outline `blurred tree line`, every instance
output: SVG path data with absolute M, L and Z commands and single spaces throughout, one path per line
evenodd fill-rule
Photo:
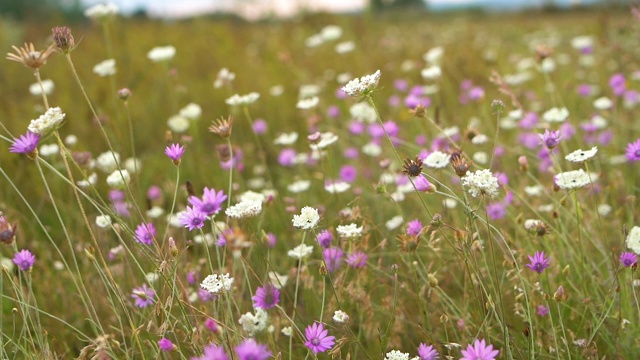
M 49 18 L 53 15 L 59 15 L 69 20 L 77 20 L 83 18 L 83 7 L 80 0 L 0 0 L 0 16 L 17 20 L 24 20 L 45 18 Z

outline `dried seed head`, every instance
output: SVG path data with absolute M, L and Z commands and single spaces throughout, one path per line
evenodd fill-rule
M 66 54 L 72 51 L 75 47 L 75 41 L 73 37 L 69 28 L 65 26 L 60 26 L 52 28 L 52 34 L 57 50 L 62 52 Z
M 408 111 L 412 114 L 412 115 L 419 118 L 423 118 L 426 117 L 426 112 L 427 114 L 426 108 L 420 103 L 414 108 Z
M 117 94 L 120 99 L 124 101 L 127 101 L 131 95 L 131 93 L 130 89 L 126 88 L 121 88 L 123 89 L 118 90 Z
M 549 46 L 545 44 L 542 44 L 537 46 L 535 50 L 537 63 L 540 63 L 545 59 L 551 56 L 553 52 L 553 49 Z
M 19 62 L 25 66 L 33 69 L 37 69 L 44 65 L 49 57 L 55 50 L 55 45 L 51 44 L 48 48 L 42 51 L 36 51 L 34 45 L 31 43 L 25 43 L 23 47 L 12 46 L 15 52 L 16 53 L 7 53 L 6 59 L 13 61 Z
M 234 118 L 230 115 L 227 119 L 221 118 L 213 122 L 211 126 L 209 127 L 209 131 L 223 138 L 227 138 L 231 136 Z
M 17 227 L 17 223 L 10 225 L 7 221 L 2 212 L 0 212 L 0 242 L 8 244 L 11 244 L 15 238 L 15 234 Z
M 400 234 L 397 239 L 400 245 L 400 249 L 405 252 L 415 252 L 418 248 L 419 243 L 420 239 L 419 237 L 416 237 L 405 234 Z
M 472 162 L 467 160 L 463 157 L 461 152 L 457 151 L 451 154 L 450 161 L 457 175 L 461 177 L 465 176 L 472 164 Z
M 404 160 L 403 168 L 403 172 L 407 174 L 408 176 L 413 177 L 419 176 L 421 174 L 422 170 L 423 161 L 418 157 L 416 156 L 414 160 L 411 160 L 408 158 Z
M 562 285 L 560 285 L 554 294 L 554 296 L 553 296 L 555 301 L 560 302 L 566 300 L 568 297 Z

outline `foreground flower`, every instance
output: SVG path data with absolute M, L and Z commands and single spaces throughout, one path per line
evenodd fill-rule
M 351 223 L 353 224 L 343 225 L 339 225 L 336 229 L 337 232 L 340 238 L 345 239 L 355 238 L 361 235 L 363 230 L 363 226 L 358 227 L 355 223 Z
M 178 216 L 178 220 L 180 224 L 185 227 L 190 231 L 202 228 L 206 219 L 206 215 L 193 207 L 187 206 L 185 211 L 181 212 Z
M 248 312 L 242 315 L 239 320 L 239 324 L 243 327 L 243 330 L 250 336 L 254 336 L 255 332 L 260 332 L 266 329 L 268 324 L 268 315 L 266 311 L 261 308 L 255 308 L 255 314 Z
M 168 351 L 172 351 L 176 349 L 176 347 L 170 340 L 166 338 L 162 338 L 162 339 L 158 341 L 158 343 L 160 350 L 167 352 Z
M 165 153 L 169 158 L 173 160 L 174 164 L 179 165 L 180 163 L 181 158 L 185 152 L 185 148 L 179 144 L 173 144 L 171 145 L 166 147 L 165 149 Z
M 565 156 L 565 159 L 571 162 L 583 162 L 595 156 L 595 155 L 598 151 L 598 149 L 595 145 L 592 149 L 588 150 L 584 150 L 580 149 L 573 152 Z
M 528 256 L 530 263 L 525 265 L 528 267 L 532 270 L 541 273 L 549 266 L 550 258 L 545 258 L 545 254 L 543 250 L 542 252 L 535 252 L 534 256 Z
M 357 78 L 350 81 L 341 89 L 350 96 L 357 97 L 362 95 L 366 95 L 373 91 L 378 84 L 379 80 L 381 76 L 380 70 L 378 70 L 373 74 L 364 76 L 358 79 Z
M 235 350 L 237 355 L 240 360 L 266 360 L 273 354 L 269 351 L 267 346 L 262 344 L 256 343 L 254 339 L 246 339 L 235 348 Z
M 275 307 L 279 303 L 280 299 L 280 292 L 277 288 L 269 284 L 262 287 L 259 287 L 256 291 L 256 295 L 252 297 L 253 302 L 255 308 L 269 309 Z
M 621 264 L 626 267 L 630 267 L 636 263 L 637 261 L 637 255 L 631 252 L 622 252 L 619 258 Z
M 545 146 L 550 150 L 554 148 L 559 144 L 562 137 L 559 130 L 554 131 L 550 131 L 546 128 L 544 134 L 538 134 L 539 138 L 540 136 L 541 143 Z
M 409 360 L 409 353 L 404 353 L 398 350 L 393 350 L 387 353 L 386 354 L 384 360 Z
M 6 59 L 17 62 L 21 63 L 25 66 L 33 69 L 37 69 L 44 65 L 49 57 L 55 50 L 55 44 L 51 44 L 48 48 L 42 51 L 37 51 L 32 43 L 25 43 L 23 47 L 12 46 L 15 52 L 16 53 L 7 53 Z
M 292 220 L 293 226 L 300 229 L 307 230 L 314 228 L 317 224 L 320 218 L 318 212 L 318 210 L 308 206 L 306 206 L 301 209 L 300 215 L 294 215 Z
M 421 342 L 418 348 L 418 355 L 420 360 L 437 360 L 439 359 L 439 355 L 433 345 L 428 346 Z
M 338 311 L 335 311 L 333 316 L 333 320 L 338 323 L 345 323 L 349 320 L 349 316 L 345 312 L 341 310 L 336 310 Z
M 632 143 L 629 143 L 626 148 L 626 156 L 629 161 L 640 161 L 640 139 L 639 139 Z
M 580 188 L 586 186 L 591 183 L 594 179 L 595 175 L 587 173 L 582 169 L 559 173 L 554 176 L 554 181 L 557 186 L 561 189 L 573 189 Z
M 314 324 L 309 326 L 305 329 L 305 333 L 306 339 L 305 346 L 315 353 L 315 354 L 326 351 L 332 348 L 335 345 L 334 336 L 328 336 L 328 331 L 324 329 L 323 324 L 315 322 Z
M 497 178 L 487 169 L 479 170 L 473 173 L 469 173 L 461 179 L 464 186 L 468 187 L 468 192 L 474 197 L 478 197 L 478 195 L 486 195 L 490 197 L 495 197 L 498 193 L 499 186 Z
M 626 246 L 630 249 L 636 254 L 640 254 L 640 227 L 636 226 L 634 226 L 629 233 L 626 240 Z
M 10 148 L 10 152 L 14 153 L 29 154 L 35 154 L 38 144 L 41 135 L 31 132 L 32 131 L 27 131 L 26 135 L 20 135 L 20 138 L 14 138 L 14 142 Z
M 242 201 L 230 207 L 225 210 L 225 214 L 230 217 L 239 219 L 256 216 L 262 211 L 262 201 L 253 201 L 249 200 L 247 201 Z
M 204 347 L 203 356 L 201 357 L 192 357 L 191 360 L 229 360 L 229 358 L 225 352 L 224 347 L 215 344 L 211 344 Z
M 57 107 L 49 108 L 46 112 L 37 119 L 31 120 L 28 129 L 32 133 L 40 135 L 45 135 L 56 129 L 60 123 L 65 119 L 65 115 L 58 106 Z
M 463 357 L 459 360 L 494 360 L 497 355 L 499 354 L 499 350 L 493 350 L 493 345 L 487 345 L 484 339 L 480 340 L 476 339 L 473 345 L 468 345 L 467 349 L 462 351 Z
M 190 196 L 188 200 L 189 202 L 194 208 L 208 216 L 212 216 L 216 214 L 221 210 L 221 206 L 223 202 L 227 199 L 227 197 L 222 190 L 216 192 L 216 190 L 212 188 L 210 189 L 205 187 L 203 191 L 203 195 L 201 199 L 195 196 Z
M 135 240 L 140 243 L 146 244 L 147 245 L 151 245 L 156 234 L 156 230 L 152 223 L 145 224 L 138 225 L 135 232 L 136 236 Z
M 144 308 L 150 306 L 155 302 L 155 291 L 151 288 L 144 284 L 140 287 L 133 289 L 131 297 L 135 300 L 135 305 L 140 308 Z
M 223 275 L 213 274 L 208 276 L 204 279 L 200 285 L 202 289 L 208 290 L 211 294 L 217 294 L 223 291 L 229 291 L 233 284 L 234 280 L 228 273 Z
M 35 257 L 29 250 L 23 249 L 15 254 L 12 260 L 12 262 L 20 268 L 20 270 L 24 271 L 28 270 L 34 265 L 35 261 Z

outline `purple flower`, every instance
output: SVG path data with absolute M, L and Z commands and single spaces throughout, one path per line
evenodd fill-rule
M 621 264 L 626 267 L 629 267 L 633 265 L 637 262 L 637 256 L 635 253 L 629 252 L 622 252 L 619 258 Z
M 549 310 L 547 306 L 543 305 L 539 305 L 538 307 L 537 305 L 537 315 L 542 317 L 547 315 L 549 312 Z
M 333 236 L 331 232 L 327 230 L 324 230 L 318 234 L 316 238 L 316 239 L 320 245 L 324 248 L 328 248 L 331 244 L 331 242 L 333 238 Z
M 205 187 L 203 191 L 203 195 L 201 199 L 195 196 L 190 196 L 188 200 L 189 202 L 194 208 L 208 216 L 212 216 L 216 214 L 221 210 L 221 206 L 223 202 L 227 199 L 227 197 L 222 190 L 216 192 L 216 190 Z
M 506 204 L 503 202 L 495 202 L 487 205 L 487 214 L 491 220 L 498 220 L 504 218 L 506 215 Z
M 208 318 L 205 322 L 205 327 L 210 331 L 214 333 L 218 333 L 220 330 L 219 326 L 218 325 L 214 319 Z
M 626 148 L 626 156 L 629 161 L 640 161 L 640 139 L 639 139 L 632 143 L 629 143 Z
M 323 250 L 323 255 L 327 269 L 331 273 L 337 270 L 341 264 L 344 253 L 340 248 L 334 248 L 327 248 Z
M 175 164 L 178 165 L 185 151 L 185 149 L 182 145 L 178 144 L 173 144 L 171 145 L 166 147 L 165 150 L 165 154 L 171 159 L 172 159 Z
M 414 179 L 414 184 L 417 190 L 423 192 L 427 192 L 432 190 L 436 188 L 428 181 L 428 180 L 425 176 L 421 174 Z
M 268 246 L 272 248 L 276 245 L 277 240 L 276 235 L 270 232 L 266 234 L 266 238 Z
M 357 176 L 357 172 L 356 168 L 350 165 L 344 165 L 340 170 L 340 177 L 343 181 L 351 183 L 351 182 L 356 181 L 355 180 Z
M 332 348 L 335 345 L 334 336 L 328 336 L 328 331 L 324 329 L 323 324 L 314 321 L 314 324 L 309 326 L 305 329 L 305 333 L 306 339 L 305 346 L 312 350 L 315 354 L 326 351 Z
M 158 343 L 160 350 L 165 351 L 171 351 L 175 349 L 176 347 L 170 340 L 166 338 L 162 338 L 162 339 L 158 341 Z
M 360 251 L 355 251 L 347 256 L 347 258 L 345 261 L 348 265 L 354 268 L 361 268 L 365 266 L 366 266 L 366 262 L 368 258 L 368 257 L 364 252 Z
M 135 305 L 140 308 L 144 308 L 153 304 L 155 300 L 155 291 L 151 288 L 144 284 L 140 287 L 133 289 L 131 297 L 135 300 Z
M 147 198 L 150 200 L 158 200 L 162 195 L 162 190 L 160 187 L 153 185 L 154 186 L 150 186 L 147 192 Z
M 178 216 L 178 220 L 180 224 L 189 229 L 189 231 L 202 228 L 206 219 L 206 215 L 193 207 L 187 206 L 185 211 L 181 212 Z
M 140 243 L 148 245 L 153 245 L 153 240 L 156 234 L 156 230 L 152 223 L 142 224 L 138 225 L 135 232 L 136 236 L 135 240 Z
M 421 342 L 418 348 L 418 355 L 420 359 L 421 360 L 437 360 L 439 359 L 439 355 L 438 353 L 432 345 L 427 346 L 426 344 L 422 343 Z
M 280 291 L 272 285 L 269 284 L 262 287 L 260 287 L 256 290 L 256 294 L 252 298 L 255 308 L 261 308 L 265 310 L 275 307 L 279 303 L 280 299 Z
M 290 148 L 284 148 L 286 149 L 282 149 L 278 156 L 278 161 L 280 165 L 287 167 L 293 166 L 295 163 L 295 161 L 297 154 L 295 150 Z
M 36 149 L 41 135 L 27 131 L 26 135 L 22 135 L 18 138 L 14 138 L 14 142 L 10 148 L 10 152 L 15 153 L 28 154 L 34 152 Z
M 129 217 L 130 215 L 128 204 L 127 202 L 123 201 L 114 201 L 113 206 L 114 212 L 118 215 L 122 217 Z
M 12 260 L 15 265 L 16 265 L 23 271 L 29 270 L 35 263 L 35 257 L 29 250 L 23 249 L 15 254 Z
M 110 190 L 109 193 L 109 197 L 112 202 L 124 201 L 126 198 L 124 191 L 118 190 Z
M 499 354 L 499 350 L 493 350 L 493 345 L 487 345 L 485 340 L 480 340 L 476 339 L 473 345 L 468 345 L 467 349 L 462 351 L 463 357 L 459 360 L 494 360 L 497 355 Z
M 354 147 L 349 147 L 344 150 L 344 157 L 348 159 L 356 159 L 359 155 L 358 149 Z
M 224 350 L 224 347 L 215 344 L 211 344 L 204 347 L 203 356 L 201 357 L 192 357 L 191 360 L 229 360 L 229 359 Z
M 327 115 L 332 118 L 337 118 L 340 114 L 340 110 L 337 106 L 333 105 L 334 106 L 330 106 L 327 110 Z
M 562 137 L 559 130 L 553 131 L 549 131 L 547 128 L 544 133 L 545 134 L 540 134 L 538 135 L 541 141 L 541 143 L 549 149 L 553 149 L 554 148 L 559 144 Z
M 609 81 L 609 85 L 613 91 L 614 95 L 619 96 L 623 95 L 626 89 L 626 81 L 624 75 L 620 73 L 617 73 L 612 76 Z
M 269 358 L 273 354 L 269 351 L 267 346 L 262 344 L 256 343 L 255 340 L 250 338 L 245 340 L 234 348 L 239 359 L 240 360 L 265 360 Z
M 417 236 L 423 228 L 423 224 L 417 219 L 415 219 L 407 223 L 407 226 L 406 231 L 408 235 L 413 236 Z
M 253 130 L 256 134 L 260 135 L 266 133 L 267 129 L 268 131 L 268 126 L 265 120 L 260 118 L 256 119 L 253 123 Z
M 530 263 L 525 265 L 534 271 L 541 273 L 549 266 L 550 258 L 545 258 L 545 254 L 543 250 L 542 252 L 537 252 L 532 256 L 528 256 Z
M 351 134 L 355 135 L 359 135 L 363 133 L 365 129 L 365 124 L 361 122 L 353 120 L 349 124 L 349 130 Z

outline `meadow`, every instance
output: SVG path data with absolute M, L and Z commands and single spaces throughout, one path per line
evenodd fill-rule
M 250 23 L 232 19 L 201 18 L 182 21 L 156 21 L 124 18 L 109 8 L 96 8 L 83 23 L 0 21 L 0 48 L 9 54 L 0 69 L 0 251 L 1 275 L 0 359 L 358 359 L 411 360 L 458 359 L 635 359 L 640 347 L 640 309 L 636 255 L 640 253 L 640 220 L 637 213 L 640 163 L 640 58 L 637 45 L 640 11 L 599 10 L 582 12 L 473 15 L 307 15 L 293 20 Z

